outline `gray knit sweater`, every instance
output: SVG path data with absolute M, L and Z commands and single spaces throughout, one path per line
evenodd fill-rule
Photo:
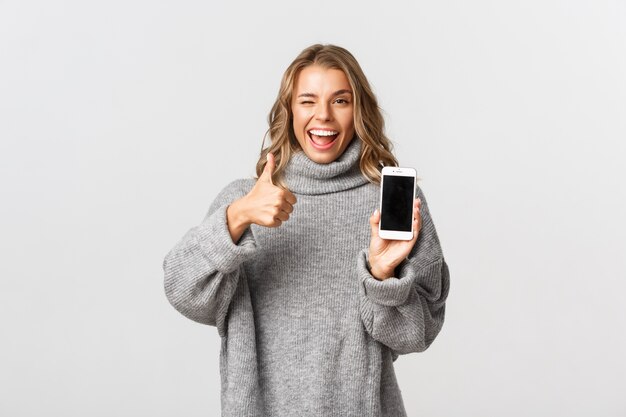
M 235 245 L 231 239 L 226 222 L 226 207 L 233 201 L 247 194 L 256 182 L 253 178 L 232 181 L 219 193 L 202 222 L 189 230 L 166 255 L 163 264 L 165 293 L 172 306 L 189 319 L 216 327 L 221 338 L 220 370 L 222 416 L 234 417 L 353 416 L 406 416 L 405 408 L 394 370 L 394 362 L 400 354 L 423 351 L 432 343 L 442 327 L 449 286 L 449 273 L 424 195 L 417 186 L 417 194 L 421 199 L 422 230 L 408 258 L 397 267 L 396 276 L 380 282 L 369 273 L 366 265 L 370 236 L 369 217 L 378 206 L 379 187 L 368 182 L 359 169 L 360 140 L 356 136 L 339 159 L 328 164 L 316 164 L 302 152 L 293 155 L 285 172 L 285 181 L 298 200 L 288 221 L 275 229 L 252 224 Z

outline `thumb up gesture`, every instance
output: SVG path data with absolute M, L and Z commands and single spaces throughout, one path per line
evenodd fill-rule
M 273 153 L 267 153 L 267 162 L 261 175 L 249 193 L 240 199 L 232 203 L 227 210 L 227 219 L 230 232 L 234 242 L 238 240 L 245 229 L 251 224 L 255 224 L 267 227 L 277 227 L 289 219 L 289 215 L 293 212 L 293 206 L 296 202 L 296 197 L 289 191 L 274 185 L 272 179 L 273 172 L 275 168 L 275 161 Z
M 258 179 L 257 182 L 250 192 L 245 196 L 249 210 L 249 218 L 252 223 L 268 227 L 277 227 L 289 219 L 289 215 L 293 210 L 293 206 L 296 202 L 296 197 L 289 191 L 274 185 L 272 181 L 272 177 L 275 166 L 275 161 L 273 153 L 267 153 L 267 163 L 262 174 Z

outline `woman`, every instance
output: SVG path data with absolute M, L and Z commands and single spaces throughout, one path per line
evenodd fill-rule
M 222 388 L 221 404 L 223 416 L 406 416 L 393 365 L 398 355 L 426 350 L 442 328 L 450 275 L 421 188 L 414 206 L 414 238 L 410 241 L 387 241 L 378 237 L 380 165 L 398 165 L 383 131 L 383 120 L 376 99 L 356 59 L 345 49 L 331 45 L 314 45 L 304 50 L 285 71 L 277 99 L 269 116 L 271 145 L 262 151 L 257 167 L 257 178 L 234 180 L 219 193 L 201 224 L 189 230 L 164 259 L 165 291 L 170 303 L 185 316 L 200 323 L 216 326 L 221 339 L 220 369 Z

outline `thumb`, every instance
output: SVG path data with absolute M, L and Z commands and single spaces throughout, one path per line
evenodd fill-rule
M 275 168 L 275 161 L 274 156 L 271 152 L 267 152 L 267 162 L 264 168 L 262 175 L 263 179 L 271 184 L 273 184 L 272 179 L 273 172 Z
M 378 209 L 376 209 L 372 215 L 369 220 L 371 228 L 371 231 L 372 237 L 378 237 L 378 233 L 380 218 L 380 213 Z

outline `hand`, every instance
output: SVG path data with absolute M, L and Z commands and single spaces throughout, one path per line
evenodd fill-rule
M 248 194 L 240 199 L 231 204 L 233 211 L 233 218 L 238 218 L 243 225 L 248 226 L 252 223 L 267 227 L 277 227 L 289 219 L 289 215 L 293 210 L 293 206 L 296 202 L 296 198 L 293 193 L 274 185 L 272 181 L 272 177 L 275 166 L 275 161 L 273 153 L 267 153 L 267 162 L 261 175 L 254 186 Z
M 416 241 L 422 226 L 422 222 L 420 213 L 421 201 L 418 197 L 414 202 L 413 209 L 413 237 L 410 241 L 396 240 L 387 240 L 380 238 L 378 233 L 380 218 L 380 214 L 378 208 L 370 218 L 371 234 L 371 238 L 368 256 L 371 275 L 380 280 L 384 280 L 395 275 L 395 268 L 408 256 Z

